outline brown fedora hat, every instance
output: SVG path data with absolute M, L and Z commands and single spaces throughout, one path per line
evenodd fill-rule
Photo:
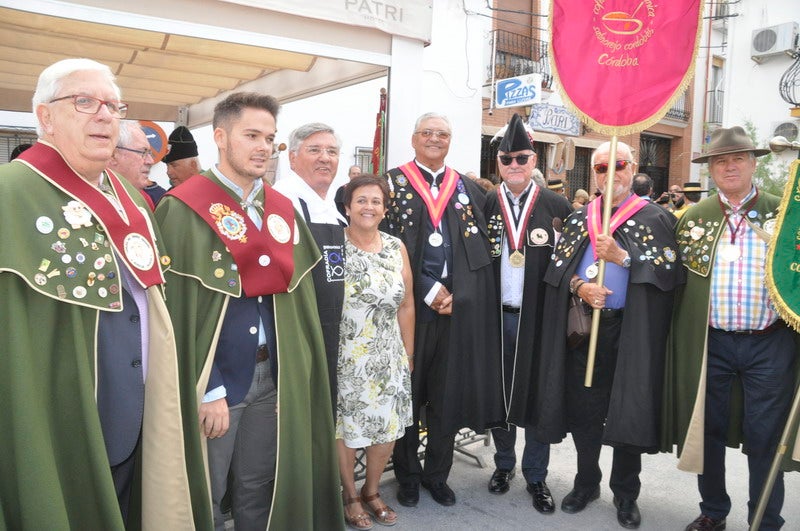
M 745 131 L 741 126 L 736 126 L 729 128 L 719 128 L 712 132 L 710 141 L 704 153 L 696 158 L 692 159 L 692 163 L 701 163 L 706 162 L 710 157 L 720 155 L 743 152 L 753 152 L 756 157 L 765 155 L 771 152 L 769 149 L 755 147 L 752 141 Z

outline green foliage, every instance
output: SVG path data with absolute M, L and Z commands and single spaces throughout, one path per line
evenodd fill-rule
M 789 163 L 775 159 L 774 153 L 770 153 L 766 155 L 758 158 L 753 180 L 759 190 L 780 196 L 783 194 L 783 190 L 786 184 L 788 177 Z M 745 120 L 743 127 L 754 144 L 758 147 L 768 148 L 768 141 L 763 141 L 759 142 L 757 138 L 757 130 L 751 120 Z

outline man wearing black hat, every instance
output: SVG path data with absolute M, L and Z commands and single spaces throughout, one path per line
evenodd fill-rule
M 546 481 L 549 461 L 550 446 L 535 439 L 534 407 L 537 365 L 544 314 L 542 277 L 548 265 L 563 222 L 573 210 L 566 198 L 533 182 L 532 176 L 537 160 L 530 139 L 519 116 L 514 114 L 498 149 L 498 167 L 503 183 L 487 197 L 486 215 L 502 314 L 502 336 L 504 395 L 508 426 L 491 430 L 496 449 L 495 458 L 496 468 L 487 487 L 491 493 L 500 494 L 506 493 L 515 474 L 516 457 L 515 452 L 516 426 L 524 427 L 526 442 L 522 459 L 522 470 L 536 510 L 544 514 L 553 513 L 555 506 Z
M 426 113 L 417 120 L 411 140 L 416 157 L 402 166 L 388 171 L 387 177 L 390 189 L 390 203 L 385 225 L 389 233 L 400 238 L 408 250 L 413 271 L 416 308 L 415 369 L 411 377 L 415 422 L 395 446 L 393 457 L 395 474 L 399 482 L 398 501 L 405 506 L 417 506 L 420 484 L 429 490 L 434 500 L 443 505 L 453 505 L 456 501 L 454 493 L 446 483 L 452 464 L 455 433 L 466 426 L 481 432 L 488 424 L 501 421 L 503 416 L 500 386 L 499 322 L 496 310 L 485 302 L 495 300 L 494 277 L 483 209 L 486 199 L 484 192 L 475 182 L 444 164 L 452 134 L 449 121 L 442 114 Z M 418 458 L 420 412 L 426 405 L 427 441 L 424 470 Z
M 665 397 L 662 435 L 664 451 L 672 451 L 673 444 L 678 444 L 680 469 L 697 473 L 701 514 L 686 530 L 723 530 L 732 504 L 725 487 L 725 446 L 738 447 L 745 439 L 750 473 L 748 515 L 750 523 L 788 413 L 795 381 L 796 335 L 776 314 L 763 279 L 769 239 L 775 225 L 780 199 L 753 186 L 756 158 L 770 151 L 756 148 L 741 126 L 714 130 L 705 153 L 691 161 L 705 163 L 720 193 L 696 203 L 679 221 L 676 232 L 683 263 L 688 272 L 686 287 L 677 293 L 668 348 Z M 785 520 L 780 516 L 784 495 L 783 474 L 778 473 L 760 529 L 779 529 Z
M 542 442 L 559 443 L 570 431 L 577 453 L 577 470 L 572 491 L 563 498 L 561 506 L 563 512 L 577 513 L 599 497 L 602 477 L 599 461 L 602 445 L 614 447 L 609 485 L 613 493 L 619 525 L 632 530 L 640 525 L 641 517 L 637 502 L 640 492 L 641 453 L 656 451 L 659 443 L 658 418 L 661 408 L 661 387 L 666 339 L 674 289 L 681 279 L 674 233 L 675 216 L 630 192 L 635 164 L 630 146 L 619 141 L 615 160 L 610 160 L 610 143 L 605 142 L 592 154 L 592 169 L 599 189 L 605 191 L 612 163 L 615 169 L 613 196 L 603 194 L 575 212 L 565 221 L 563 231 L 543 280 L 546 289 L 543 306 L 547 311 L 547 326 L 542 327 L 542 333 L 535 407 L 536 435 Z M 577 295 L 584 305 L 600 311 L 600 316 L 591 387 L 585 386 L 589 338 L 574 343 L 567 340 L 568 309 L 571 304 L 571 295 Z M 609 235 L 601 233 L 603 201 L 613 203 Z M 599 259 L 605 260 L 605 277 L 602 285 L 598 283 Z
M 198 148 L 193 136 L 187 127 L 183 126 L 178 126 L 169 136 L 168 142 L 169 146 L 169 150 L 162 160 L 167 166 L 167 174 L 173 188 L 186 181 L 189 177 L 202 172 L 199 161 L 198 154 Z
M 672 212 L 677 218 L 680 219 L 689 207 L 700 201 L 702 189 L 700 183 L 694 182 L 688 182 L 684 184 L 682 191 L 682 204 Z
M 561 179 L 551 179 L 547 181 L 549 189 L 563 196 L 566 196 L 566 191 L 564 181 Z

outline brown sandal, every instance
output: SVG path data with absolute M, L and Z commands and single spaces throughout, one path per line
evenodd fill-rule
M 347 524 L 354 529 L 362 531 L 366 531 L 371 529 L 374 527 L 372 519 L 366 512 L 362 512 L 353 516 L 348 515 L 347 506 L 356 503 L 360 504 L 362 500 L 360 496 L 358 496 L 351 498 L 345 498 L 343 493 L 344 511 L 344 517 Z
M 377 523 L 384 526 L 394 526 L 397 522 L 397 513 L 390 507 L 383 503 L 379 491 L 371 495 L 365 495 L 363 488 L 361 489 L 361 499 L 367 503 L 367 509 L 372 515 Z M 379 502 L 374 505 L 372 504 L 376 501 Z

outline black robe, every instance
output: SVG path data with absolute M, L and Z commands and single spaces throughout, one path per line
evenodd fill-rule
M 571 205 L 564 196 L 540 187 L 538 197 L 527 223 L 524 239 L 525 269 L 521 308 L 513 368 L 507 372 L 503 367 L 504 399 L 507 416 L 507 422 L 522 427 L 531 427 L 536 425 L 535 410 L 536 390 L 538 378 L 538 360 L 540 356 L 542 326 L 546 322 L 548 327 L 552 319 L 552 313 L 545 310 L 543 277 L 551 261 L 556 235 L 553 225 L 553 218 L 559 218 L 563 223 L 572 211 Z M 501 246 L 506 244 L 504 237 L 507 233 L 497 192 L 488 193 L 485 212 L 488 223 L 498 297 L 498 312 L 503 301 L 500 286 L 501 274 Z M 548 236 L 545 242 L 541 240 L 544 233 Z M 502 346 L 503 334 L 499 334 Z
M 439 382 L 446 398 L 442 414 L 444 433 L 454 433 L 465 426 L 478 431 L 504 420 L 501 385 L 501 358 L 499 348 L 499 317 L 495 307 L 496 293 L 486 225 L 483 211 L 486 199 L 484 191 L 467 177 L 459 174 L 459 184 L 449 201 L 444 213 L 452 245 L 452 261 L 450 274 L 452 278 L 453 307 L 444 381 Z M 387 173 L 390 189 L 390 204 L 382 229 L 401 239 L 407 248 L 414 278 L 414 291 L 417 323 L 430 309 L 424 301 L 425 294 L 418 280 L 422 264 L 423 246 L 428 237 L 425 220 L 429 216 L 428 210 L 420 196 L 399 169 L 395 168 Z M 419 420 L 420 404 L 417 399 L 423 379 L 416 370 L 412 376 L 415 420 Z M 422 352 L 419 333 L 416 337 L 415 352 Z M 425 366 L 425 360 L 416 359 L 415 364 L 420 367 Z M 460 201 L 458 196 L 463 193 L 467 195 L 468 202 Z
M 651 202 L 635 214 L 614 232 L 615 241 L 632 257 L 617 359 L 603 439 L 604 444 L 615 446 L 635 446 L 652 452 L 658 446 L 666 338 L 672 309 L 675 287 L 684 282 L 684 273 L 679 261 L 674 234 L 675 217 Z M 544 279 L 546 286 L 544 306 L 553 312 L 550 324 L 543 331 L 537 407 L 537 437 L 543 442 L 558 443 L 566 436 L 566 369 L 569 352 L 566 343 L 566 321 L 569 298 L 569 283 L 589 242 L 586 220 L 586 207 L 576 211 L 568 218 L 554 257 Z

